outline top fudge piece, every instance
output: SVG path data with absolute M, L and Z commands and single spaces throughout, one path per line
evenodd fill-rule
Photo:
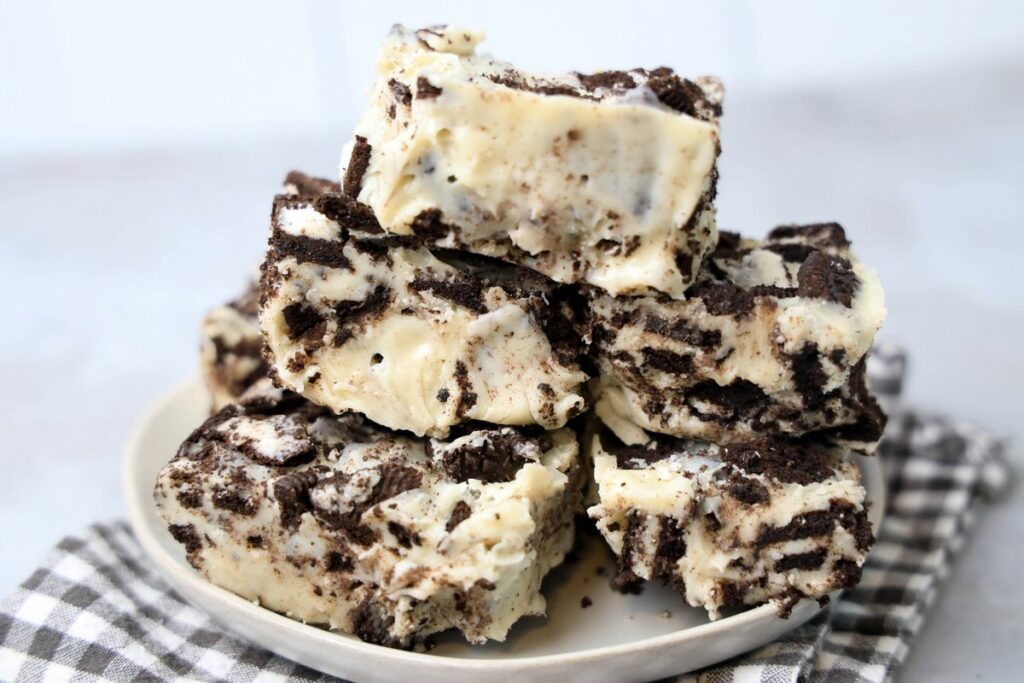
M 351 147 L 343 157 L 345 193 L 370 207 L 386 232 L 424 236 L 439 245 L 497 257 L 531 267 L 562 283 L 584 281 L 615 294 L 657 291 L 679 298 L 691 282 L 703 257 L 715 246 L 714 202 L 722 89 L 716 78 L 683 79 L 667 68 L 542 76 L 519 71 L 509 64 L 474 54 L 483 34 L 445 26 L 415 31 L 396 26 L 379 53 L 377 82 Z
M 882 288 L 875 274 L 851 257 L 845 233 L 838 224 L 776 227 L 762 243 L 726 232 L 684 301 L 653 297 L 615 298 L 599 294 L 591 298 L 591 350 L 601 374 L 596 386 L 598 415 L 627 443 L 643 443 L 647 437 L 636 426 L 659 433 L 723 443 L 741 441 L 762 433 L 799 435 L 813 431 L 867 450 L 880 438 L 885 418 L 864 384 L 866 355 L 885 315 Z
M 395 236 L 371 237 L 353 231 L 355 217 L 335 222 L 315 208 L 324 203 L 305 196 L 281 195 L 275 200 L 269 249 L 263 269 L 260 319 L 272 371 L 279 384 L 339 413 L 354 410 L 387 427 L 443 438 L 453 425 L 474 420 L 510 425 L 539 424 L 551 430 L 584 411 L 582 384 L 587 378 L 577 362 L 581 349 L 572 326 L 574 292 L 530 270 L 480 256 L 424 247 L 413 238 Z

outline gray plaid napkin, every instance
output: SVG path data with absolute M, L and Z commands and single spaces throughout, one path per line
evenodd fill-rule
M 995 494 L 1007 486 L 1008 474 L 999 443 L 974 427 L 898 409 L 896 405 L 905 363 L 901 352 L 881 346 L 872 357 L 868 375 L 892 418 L 880 453 L 890 487 L 890 507 L 858 587 L 846 593 L 832 608 L 774 643 L 720 665 L 677 679 L 705 683 L 815 681 L 884 681 L 902 661 L 930 603 L 973 522 L 978 500 Z M 80 536 L 64 539 L 45 562 L 13 595 L 0 601 L 0 681 L 153 681 L 183 679 L 202 681 L 323 681 L 336 680 L 229 636 L 200 611 L 183 602 L 153 570 L 124 523 L 96 524 Z
M 974 521 L 979 499 L 992 499 L 1009 486 L 1010 471 L 1002 456 L 1002 443 L 971 425 L 901 409 L 896 400 L 900 394 L 906 363 L 902 351 L 884 345 L 875 349 L 868 368 L 871 385 L 891 418 L 879 452 L 888 487 L 888 507 L 876 543 L 870 553 L 859 586 L 846 592 L 830 609 L 771 644 L 716 666 L 675 679 L 679 683 L 764 683 L 815 682 L 870 683 L 887 681 L 905 658 L 927 610 Z

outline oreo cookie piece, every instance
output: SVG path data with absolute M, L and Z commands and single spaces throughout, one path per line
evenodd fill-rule
M 292 195 L 307 198 L 315 197 L 325 193 L 336 193 L 341 191 L 341 184 L 335 181 L 314 177 L 298 170 L 294 170 L 288 173 L 283 184 L 282 194 Z
M 386 38 L 378 62 L 377 83 L 344 158 L 344 190 L 353 200 L 372 209 L 383 231 L 398 235 L 415 235 L 437 246 L 468 251 L 528 266 L 561 283 L 588 283 L 617 295 L 659 292 L 679 298 L 694 279 L 700 263 L 714 247 L 717 237 L 714 211 L 722 86 L 714 77 L 686 79 L 666 68 L 538 76 L 475 53 L 483 34 L 445 26 L 415 31 L 399 26 Z
M 842 228 L 835 223 L 778 227 L 762 242 L 727 233 L 683 301 L 659 297 L 612 297 L 594 290 L 588 290 L 592 356 L 600 374 L 595 384 L 598 414 L 627 443 L 646 438 L 635 427 L 671 435 L 726 443 L 747 441 L 761 434 L 803 435 L 814 431 L 869 451 L 881 435 L 886 419 L 865 386 L 865 359 L 885 316 L 883 291 L 875 273 L 854 258 Z
M 261 282 L 261 322 L 269 362 L 279 384 L 337 412 L 358 411 L 379 424 L 417 434 L 444 437 L 452 426 L 472 420 L 511 425 L 539 424 L 547 429 L 559 428 L 586 408 L 581 385 L 587 379 L 578 362 L 583 349 L 572 322 L 583 323 L 571 292 L 533 271 L 476 255 L 429 248 L 415 238 L 367 235 L 321 210 L 329 193 L 317 197 L 279 196 L 274 203 L 270 241 Z
M 448 441 L 427 440 L 381 427 L 355 413 L 336 415 L 264 380 L 200 425 L 158 475 L 155 491 L 157 508 L 192 565 L 211 582 L 295 619 L 351 633 L 369 642 L 396 647 L 414 647 L 430 634 L 455 627 L 472 643 L 502 639 L 520 616 L 544 614 L 545 602 L 538 588 L 547 571 L 561 563 L 573 540 L 574 515 L 581 510 L 582 473 L 575 434 L 567 429 L 549 433 L 512 427 L 471 429 Z M 494 477 L 468 466 L 451 473 L 453 458 L 464 464 L 485 460 L 497 450 L 512 454 Z
M 804 439 L 765 436 L 727 446 L 649 435 L 647 443 L 627 445 L 594 419 L 583 442 L 593 464 L 596 502 L 587 512 L 618 558 L 618 570 L 611 584 L 621 590 L 638 590 L 643 581 L 656 581 L 673 587 L 688 605 L 706 608 L 712 620 L 720 617 L 722 609 L 773 602 L 784 616 L 800 598 L 822 598 L 833 591 L 855 585 L 874 536 L 866 514 L 866 494 L 850 451 Z

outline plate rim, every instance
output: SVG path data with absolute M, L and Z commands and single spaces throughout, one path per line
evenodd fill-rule
M 223 625 L 228 631 L 249 642 L 248 638 L 196 604 L 179 589 L 179 584 L 215 599 L 228 601 L 233 607 L 278 624 L 282 628 L 352 652 L 390 658 L 404 663 L 446 668 L 451 672 L 482 673 L 513 669 L 520 673 L 554 664 L 569 664 L 616 657 L 669 646 L 749 627 L 761 621 L 782 621 L 772 603 L 764 604 L 718 620 L 631 642 L 553 654 L 475 658 L 440 656 L 391 648 L 362 641 L 350 634 L 325 629 L 298 621 L 261 606 L 210 582 L 191 567 L 187 569 L 167 551 L 157 538 L 155 530 L 145 521 L 145 498 L 134 485 L 142 458 L 143 440 L 150 427 L 186 392 L 205 388 L 201 376 L 194 374 L 165 390 L 138 415 L 124 443 L 121 466 L 121 486 L 127 509 L 129 525 L 143 550 L 157 571 L 184 600 Z M 887 494 L 880 462 L 876 455 L 857 457 L 858 470 L 865 481 L 873 479 L 868 516 L 876 537 L 887 508 Z M 793 609 L 788 621 L 794 630 L 824 608 L 816 605 L 815 598 L 803 598 Z

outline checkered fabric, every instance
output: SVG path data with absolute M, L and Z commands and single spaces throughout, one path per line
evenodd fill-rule
M 869 368 L 872 384 L 893 416 L 881 452 L 890 487 L 890 507 L 858 588 L 846 593 L 832 608 L 774 643 L 720 665 L 676 680 L 706 683 L 814 681 L 885 681 L 902 659 L 973 520 L 978 500 L 1006 488 L 1008 476 L 998 442 L 973 427 L 897 409 L 894 404 L 903 377 L 904 357 L 896 350 L 879 348 Z M 150 566 L 125 523 L 97 524 L 80 536 L 64 539 L 41 567 L 12 596 L 0 601 L 0 681 L 323 681 L 336 680 L 256 647 L 223 632 L 203 613 L 179 599 Z
M 769 645 L 713 667 L 675 679 L 679 683 L 771 683 L 822 682 L 867 683 L 887 681 L 905 657 L 927 611 L 973 523 L 980 500 L 994 498 L 1009 486 L 1009 472 L 999 441 L 971 425 L 901 409 L 898 401 L 907 362 L 899 349 L 883 346 L 876 348 L 869 364 L 870 384 L 891 417 L 879 452 L 888 487 L 889 505 L 875 544 L 869 555 L 859 586 L 846 592 L 829 610 Z
M 92 525 L 83 535 L 64 539 L 41 567 L 11 597 L 0 602 L 0 681 L 248 681 L 271 682 L 336 680 L 227 635 L 202 612 L 181 600 L 152 568 L 125 522 Z

